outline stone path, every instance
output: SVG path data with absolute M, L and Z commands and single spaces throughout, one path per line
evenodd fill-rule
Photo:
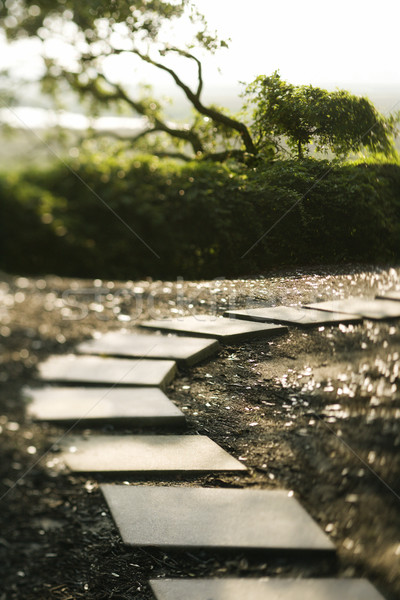
M 242 310 L 227 311 L 224 315 L 231 318 L 246 319 L 261 322 L 266 322 L 270 321 L 303 327 L 307 327 L 321 325 L 328 325 L 340 323 L 352 323 L 363 320 L 361 316 L 350 315 L 343 313 L 337 313 L 303 308 L 287 307 L 272 307 L 254 308 Z
M 78 422 L 82 425 L 102 425 L 106 424 L 147 427 L 152 426 L 160 426 L 164 428 L 171 426 L 176 427 L 184 426 L 186 422 L 184 414 L 172 403 L 161 389 L 154 387 L 141 388 L 114 387 L 110 389 L 102 387 L 74 387 L 44 386 L 39 388 L 24 388 L 23 394 L 27 402 L 27 415 L 35 421 L 48 421 L 72 423 Z
M 341 312 L 368 319 L 377 320 L 396 318 L 400 318 L 400 303 L 386 299 L 372 299 L 372 300 L 361 298 L 346 298 L 348 299 L 330 301 L 305 305 L 305 308 L 317 309 L 322 311 L 335 312 Z
M 190 548 L 258 549 L 283 552 L 302 551 L 335 552 L 333 544 L 300 505 L 290 491 L 278 491 L 181 487 L 102 485 L 102 490 L 124 542 L 131 545 Z
M 225 578 L 221 579 L 173 579 L 151 580 L 150 584 L 157 600 L 338 600 L 384 600 L 377 591 L 368 581 L 357 579 L 251 579 L 250 578 L 242 579 Z
M 392 291 L 387 292 L 383 295 L 377 295 L 376 298 L 379 299 L 384 299 L 389 300 L 400 301 L 400 291 L 396 291 L 394 290 Z
M 302 308 L 284 307 L 267 307 L 227 312 L 235 319 L 202 315 L 176 319 L 148 321 L 141 325 L 152 330 L 173 331 L 190 337 L 113 333 L 80 344 L 77 349 L 81 355 L 53 356 L 39 366 L 39 378 L 43 381 L 87 384 L 87 386 L 46 386 L 24 389 L 28 400 L 27 413 L 32 419 L 84 423 L 90 425 L 107 422 L 125 425 L 156 423 L 162 430 L 175 423 L 184 424 L 184 416 L 158 388 L 166 386 L 176 374 L 176 362 L 186 367 L 215 354 L 219 347 L 217 340 L 232 343 L 270 337 L 287 332 L 285 323 L 298 326 L 327 325 L 369 318 L 392 318 L 400 315 L 400 298 L 369 300 L 355 298 L 308 305 Z M 126 544 L 143 547 L 261 550 L 275 554 L 312 552 L 316 557 L 334 554 L 336 548 L 289 491 L 283 490 L 224 489 L 175 485 L 129 485 L 108 484 L 100 486 L 122 538 Z M 179 435 L 108 435 L 92 433 L 88 436 L 66 436 L 62 443 L 64 449 L 57 458 L 71 470 L 149 475 L 158 472 L 173 474 L 224 471 L 246 471 L 246 467 L 205 436 Z M 157 600 L 260 600 L 265 597 L 274 600 L 378 600 L 383 598 L 368 581 L 352 579 L 273 579 L 152 580 L 151 586 Z M 132 358 L 106 358 L 92 354 L 127 356 Z M 253 321 L 276 321 L 280 324 L 261 324 Z M 98 387 L 104 384 L 113 384 L 110 389 Z M 204 342 L 196 337 L 212 338 Z
M 171 382 L 176 373 L 176 362 L 169 360 L 150 360 L 146 359 L 133 361 L 128 359 L 105 358 L 94 356 L 80 356 L 68 355 L 66 356 L 53 356 L 38 366 L 39 378 L 43 381 L 101 384 L 112 384 L 120 386 L 158 386 L 164 388 Z
M 76 436 L 69 436 L 63 439 L 62 444 L 64 451 L 57 458 L 66 464 L 69 469 L 78 472 L 122 472 L 154 474 L 159 472 L 168 473 L 197 473 L 239 471 L 245 471 L 246 467 L 240 462 L 232 457 L 215 443 L 206 436 L 191 435 L 93 435 L 88 437 Z M 130 490 L 135 488 L 125 488 Z
M 260 324 L 242 322 L 232 319 L 203 315 L 199 315 L 196 317 L 184 317 L 173 319 L 146 321 L 140 324 L 140 326 L 152 329 L 176 332 L 202 337 L 208 337 L 215 338 L 224 343 L 239 342 L 248 341 L 254 339 L 267 339 L 276 335 L 282 334 L 287 332 L 287 328 L 280 325 Z
M 84 354 L 97 354 L 115 356 L 124 356 L 136 358 L 166 359 L 175 360 L 179 366 L 189 367 L 216 354 L 220 348 L 218 340 L 171 336 L 138 334 L 114 332 L 109 332 L 100 338 L 87 341 L 77 345 L 77 352 Z

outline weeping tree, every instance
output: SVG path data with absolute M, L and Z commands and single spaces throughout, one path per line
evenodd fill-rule
M 231 156 L 241 159 L 247 154 L 254 155 L 257 151 L 247 126 L 225 110 L 203 102 L 202 95 L 204 85 L 202 63 L 196 55 L 197 51 L 213 52 L 228 44 L 209 32 L 204 18 L 188 0 L 134 0 L 130 3 L 123 0 L 37 0 L 33 3 L 28 0 L 8 0 L 0 5 L 0 21 L 10 41 L 25 38 L 39 39 L 43 50 L 44 71 L 42 82 L 43 90 L 54 95 L 60 90 L 65 90 L 65 83 L 85 101 L 90 101 L 92 109 L 109 105 L 120 108 L 125 114 L 132 113 L 143 117 L 146 124 L 145 129 L 131 139 L 132 144 L 159 134 L 166 135 L 174 141 L 180 157 L 221 160 Z M 181 91 L 192 108 L 193 122 L 182 125 L 171 124 L 164 114 L 162 103 L 148 92 L 139 89 L 135 80 L 134 60 L 146 63 L 157 71 L 165 73 Z M 110 78 L 107 61 L 122 54 L 127 65 L 132 65 L 130 74 L 128 69 L 123 83 Z M 183 18 L 192 37 L 184 47 L 177 47 L 165 40 L 173 36 L 173 25 Z M 190 86 L 180 75 L 176 67 L 171 66 L 171 57 L 178 57 L 193 64 L 196 83 Z M 59 52 L 53 52 L 57 41 Z
M 387 156 L 395 155 L 394 139 L 398 117 L 394 115 L 386 117 L 379 113 L 374 106 L 367 98 L 355 96 L 344 90 L 330 91 L 312 86 L 296 86 L 282 80 L 277 71 L 268 77 L 260 76 L 247 87 L 245 94 L 249 99 L 248 105 L 253 105 L 253 121 L 251 129 L 257 148 L 261 148 L 273 140 L 284 138 L 291 152 L 299 158 L 303 158 L 308 151 L 310 144 L 314 144 L 317 151 L 324 152 L 330 151 L 339 156 L 344 156 L 366 149 L 373 153 L 381 153 Z

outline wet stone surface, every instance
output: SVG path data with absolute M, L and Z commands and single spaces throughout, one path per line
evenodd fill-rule
M 69 355 L 65 356 L 52 356 L 38 365 L 39 379 L 46 381 L 97 384 L 114 384 L 120 386 L 159 386 L 163 388 L 172 380 L 176 373 L 176 365 L 175 361 L 142 359 L 137 360 L 110 358 L 105 358 L 94 356 L 80 356 Z
M 220 341 L 226 343 L 234 343 L 262 338 L 267 339 L 274 336 L 286 333 L 287 328 L 274 324 L 258 324 L 247 322 L 242 322 L 235 319 L 222 318 L 214 316 L 198 314 L 197 316 L 184 317 L 177 319 L 171 319 L 148 321 L 141 323 L 141 327 L 184 333 L 188 335 L 195 335 L 205 337 L 214 337 Z
M 77 351 L 84 354 L 98 354 L 144 358 L 152 358 L 176 360 L 179 366 L 191 366 L 216 354 L 219 349 L 219 343 L 215 340 L 208 340 L 196 338 L 159 335 L 150 335 L 134 333 L 123 333 L 112 331 L 96 339 L 83 342 L 77 346 Z
M 290 492 L 279 490 L 275 491 L 168 487 L 103 485 L 102 490 L 124 542 L 136 546 L 147 546 L 192 548 L 201 547 L 259 549 L 279 552 L 304 551 L 333 552 L 335 547 L 300 505 Z
M 183 426 L 185 422 L 184 414 L 176 407 L 160 389 L 155 387 L 141 388 L 120 388 L 114 387 L 109 389 L 102 387 L 74 387 L 44 386 L 37 388 L 24 388 L 23 393 L 27 403 L 27 415 L 36 421 L 51 421 L 72 423 L 78 425 L 111 424 L 125 426 Z
M 278 307 L 263 307 L 231 311 L 226 312 L 225 316 L 233 318 L 246 319 L 262 322 L 270 321 L 275 322 L 303 327 L 322 325 L 327 325 L 352 322 L 361 321 L 361 317 L 356 317 L 343 313 L 333 313 L 316 310 L 294 307 L 276 306 Z
M 69 436 L 64 438 L 62 442 L 63 452 L 55 458 L 60 462 L 64 462 L 71 471 L 84 472 L 123 472 L 156 473 L 160 472 L 179 473 L 197 473 L 225 471 L 241 471 L 246 470 L 245 466 L 226 452 L 206 436 L 174 435 L 92 435 L 87 437 L 77 436 Z
M 306 304 L 306 308 L 317 309 L 322 311 L 335 312 L 337 311 L 374 320 L 400 318 L 400 303 L 395 301 L 376 299 L 369 299 L 353 297 L 340 300 L 336 300 L 319 303 Z
M 364 580 L 316 579 L 312 580 L 302 579 L 239 579 L 223 578 L 225 579 L 173 580 L 151 580 L 151 586 L 157 600 L 256 600 L 383 600 L 383 598 L 369 582 Z
M 400 301 L 400 290 L 391 290 L 383 294 L 378 294 L 376 297 L 376 298 L 381 299 L 386 299 L 391 300 Z

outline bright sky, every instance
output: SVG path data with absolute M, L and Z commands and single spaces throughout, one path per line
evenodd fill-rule
M 282 77 L 293 83 L 321 85 L 332 88 L 343 87 L 356 91 L 369 86 L 398 87 L 400 100 L 399 34 L 400 24 L 400 0 L 336 0 L 332 2 L 315 0 L 193 0 L 199 9 L 207 18 L 210 28 L 217 31 L 221 38 L 231 38 L 230 48 L 221 50 L 213 57 L 204 57 L 204 77 L 207 87 L 226 87 L 231 89 L 239 81 L 251 82 L 258 74 L 269 74 L 279 68 Z M 134 65 L 125 58 L 120 57 L 109 65 L 110 74 L 115 78 L 139 81 L 144 77 L 149 82 L 155 82 L 163 92 L 170 79 L 148 66 Z M 34 43 L 21 42 L 11 54 L 0 42 L 0 66 L 12 65 L 13 70 L 33 75 L 41 65 L 35 57 Z M 175 25 L 171 33 L 172 43 L 178 46 L 186 28 Z M 184 76 L 189 78 L 194 65 L 182 63 Z
M 209 24 L 222 36 L 231 37 L 230 51 L 221 52 L 218 61 L 226 77 L 233 81 L 240 79 L 249 82 L 259 74 L 269 74 L 279 68 L 282 77 L 296 84 L 375 84 L 400 86 L 400 0 L 336 0 L 332 2 L 315 0 L 196 0 L 196 4 L 207 17 Z

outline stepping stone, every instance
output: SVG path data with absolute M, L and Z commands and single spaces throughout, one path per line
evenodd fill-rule
M 252 600 L 385 600 L 367 580 L 359 579 L 283 579 L 279 578 L 245 579 L 224 578 L 222 579 L 165 579 L 151 580 L 150 584 L 157 600 L 236 600 L 241 599 Z
M 109 332 L 100 338 L 83 342 L 77 346 L 78 352 L 85 354 L 99 354 L 119 356 L 140 357 L 156 359 L 169 359 L 176 360 L 179 366 L 191 366 L 216 354 L 220 348 L 217 340 L 207 340 L 195 338 L 172 336 L 138 334 L 114 332 Z
M 392 290 L 393 291 L 389 291 L 384 294 L 380 295 L 376 295 L 376 298 L 379 299 L 396 301 L 400 301 L 400 291 Z
M 205 436 L 191 435 L 125 435 L 121 436 L 113 435 L 94 435 L 87 438 L 71 436 L 63 440 L 63 447 L 67 449 L 59 457 L 72 471 L 83 472 L 124 472 L 149 473 L 196 473 L 230 471 L 242 471 L 247 470 L 243 464 L 232 457 L 209 438 Z
M 227 311 L 224 316 L 241 319 L 245 319 L 262 322 L 270 321 L 275 322 L 279 322 L 303 327 L 330 324 L 352 322 L 356 320 L 361 320 L 361 318 L 342 313 L 331 313 L 324 311 L 301 308 L 281 306 L 275 307 L 265 307 L 231 311 Z
M 134 546 L 146 546 L 192 548 L 247 549 L 258 549 L 278 551 L 307 551 L 334 552 L 333 544 L 291 494 L 286 491 L 278 491 L 181 487 L 106 485 L 101 487 L 114 519 L 124 542 Z
M 78 383 L 82 382 L 96 384 L 112 384 L 122 386 L 126 385 L 135 386 L 157 386 L 164 387 L 174 378 L 176 371 L 176 363 L 172 361 L 153 360 L 141 359 L 137 360 L 110 358 L 105 358 L 94 356 L 84 356 L 64 355 L 62 356 L 53 356 L 38 365 L 39 378 L 46 381 Z
M 263 338 L 267 338 L 287 332 L 287 328 L 279 325 L 263 324 L 259 324 L 247 322 L 239 322 L 238 320 L 204 315 L 199 315 L 172 319 L 165 319 L 146 321 L 140 324 L 141 327 L 170 331 L 201 337 L 211 337 L 225 343 L 236 342 L 241 342 L 247 340 Z
M 125 388 L 115 387 L 108 389 L 97 387 L 68 387 L 46 386 L 41 388 L 24 388 L 23 393 L 29 402 L 27 406 L 27 413 L 34 421 L 77 422 L 88 425 L 105 424 L 123 424 L 127 426 L 181 426 L 185 424 L 185 416 L 167 397 L 158 387 L 136 388 Z
M 400 304 L 394 301 L 358 298 L 353 297 L 342 300 L 337 300 L 318 303 L 309 304 L 304 307 L 332 312 L 342 312 L 369 319 L 376 320 L 394 318 L 400 318 Z

